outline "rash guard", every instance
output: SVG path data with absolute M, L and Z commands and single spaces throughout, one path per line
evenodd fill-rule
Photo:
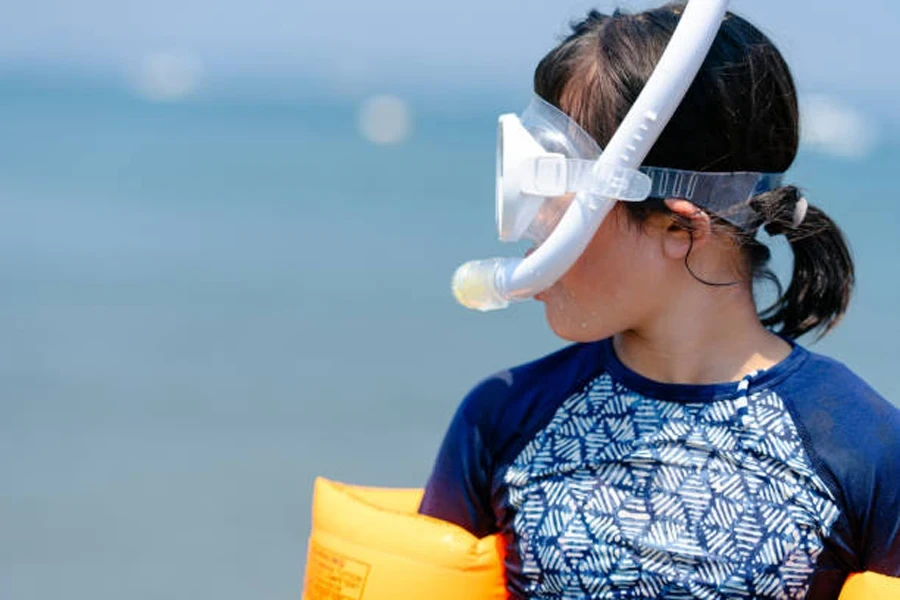
M 795 345 L 785 361 L 734 383 L 707 385 L 663 384 L 628 369 L 616 356 L 610 339 L 590 344 L 576 344 L 536 361 L 495 375 L 476 386 L 460 405 L 441 447 L 419 511 L 457 524 L 478 536 L 500 533 L 505 541 L 507 586 L 512 598 L 836 598 L 848 573 L 868 570 L 900 577 L 900 412 L 841 364 Z

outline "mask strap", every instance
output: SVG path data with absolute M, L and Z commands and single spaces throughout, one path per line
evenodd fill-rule
M 776 189 L 782 185 L 783 173 L 736 172 L 730 173 L 702 172 L 656 167 L 641 167 L 641 171 L 650 177 L 652 183 L 649 198 L 675 198 L 687 200 L 740 228 L 748 229 L 758 225 L 759 217 L 749 204 L 750 199 L 757 195 Z

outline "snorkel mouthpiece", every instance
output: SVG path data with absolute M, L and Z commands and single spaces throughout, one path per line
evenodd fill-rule
M 513 268 L 515 263 L 521 260 L 513 258 L 493 258 L 489 259 L 471 261 L 462 265 L 455 271 L 452 282 L 452 291 L 457 301 L 467 308 L 484 312 L 506 308 L 511 302 L 500 289 L 504 274 L 508 268 Z

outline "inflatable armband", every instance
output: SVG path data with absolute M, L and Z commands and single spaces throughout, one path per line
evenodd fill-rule
M 478 539 L 460 527 L 417 513 L 423 490 L 371 488 L 346 485 L 319 478 L 315 484 L 311 533 L 309 543 L 303 600 L 498 600 L 506 598 L 502 553 L 502 540 L 497 536 Z
M 302 600 L 499 600 L 507 598 L 503 569 L 503 542 L 497 535 L 479 540 L 456 525 L 418 514 L 417 510 L 423 493 L 422 489 L 393 489 L 352 486 L 318 478 L 315 484 L 311 532 Z M 900 579 L 868 572 L 853 574 L 848 578 L 840 595 L 840 600 L 900 600 Z
M 850 574 L 843 588 L 839 600 L 893 600 L 900 599 L 900 578 L 895 578 L 872 572 Z

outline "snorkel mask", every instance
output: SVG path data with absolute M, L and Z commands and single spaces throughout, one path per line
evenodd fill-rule
M 468 262 L 457 269 L 452 282 L 453 295 L 466 307 L 483 311 L 506 308 L 511 302 L 528 299 L 553 285 L 579 258 L 616 201 L 642 201 L 648 198 L 685 198 L 740 227 L 752 226 L 756 217 L 748 203 L 753 196 L 780 186 L 781 174 L 749 173 L 709 173 L 640 166 L 687 92 L 711 46 L 726 11 L 729 0 L 690 0 L 667 48 L 643 90 L 605 149 L 601 150 L 596 141 L 565 113 L 536 96 L 520 115 L 507 114 L 499 117 L 497 157 L 496 218 L 501 242 L 531 241 L 537 245 L 527 258 L 495 258 Z

